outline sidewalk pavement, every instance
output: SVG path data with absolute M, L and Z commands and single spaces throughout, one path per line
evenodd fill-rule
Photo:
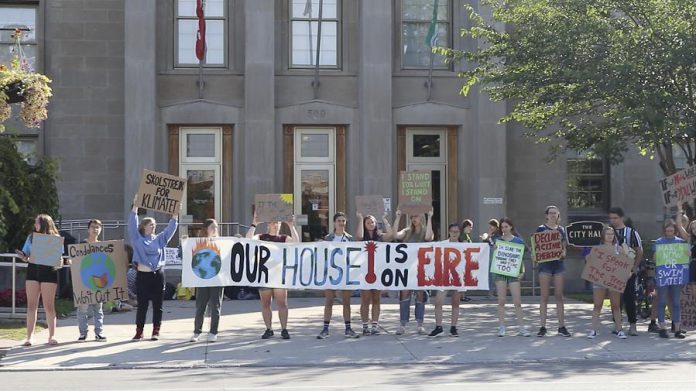
M 291 298 L 289 330 L 293 339 L 281 340 L 276 311 L 274 317 L 275 338 L 260 340 L 264 328 L 257 301 L 224 301 L 218 342 L 208 344 L 205 332 L 198 343 L 188 342 L 193 329 L 194 301 L 166 301 L 160 341 L 133 342 L 135 312 L 108 314 L 105 318 L 105 333 L 109 342 L 94 342 L 92 328 L 87 342 L 77 343 L 78 331 L 75 316 L 60 320 L 55 336 L 61 343 L 56 346 L 46 345 L 47 329 L 35 336 L 35 345 L 29 348 L 21 347 L 17 341 L 0 361 L 0 370 L 32 370 L 138 368 L 184 368 L 248 366 L 263 367 L 360 365 L 521 363 L 589 361 L 600 362 L 649 361 L 696 361 L 696 332 L 689 332 L 685 340 L 661 339 L 655 334 L 647 334 L 647 321 L 639 321 L 639 336 L 621 340 L 611 334 L 610 310 L 604 309 L 598 338 L 592 340 L 585 338 L 591 322 L 591 305 L 569 300 L 565 304 L 566 323 L 573 336 L 566 338 L 556 335 L 557 321 L 553 302 L 549 306 L 548 335 L 542 339 L 535 336 L 539 323 L 538 298 L 525 297 L 524 308 L 532 338 L 517 336 L 512 305 L 508 304 L 508 337 L 497 337 L 497 305 L 491 300 L 476 297 L 471 301 L 460 306 L 459 338 L 449 337 L 449 307 L 445 306 L 444 333 L 437 337 L 417 335 L 415 322 L 410 323 L 405 336 L 394 335 L 398 322 L 398 302 L 392 298 L 383 298 L 381 320 L 382 334 L 377 336 L 362 336 L 358 339 L 346 339 L 343 335 L 342 307 L 338 302 L 334 306 L 330 337 L 324 340 L 315 339 L 322 327 L 323 298 Z M 353 328 L 360 332 L 359 299 L 353 298 L 352 314 Z M 425 325 L 428 332 L 434 328 L 433 305 L 427 304 Z M 150 337 L 151 325 L 147 325 L 145 337 Z M 203 330 L 209 327 L 207 318 Z

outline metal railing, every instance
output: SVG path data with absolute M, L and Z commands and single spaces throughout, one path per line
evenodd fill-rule
M 26 268 L 27 264 L 24 262 L 17 262 L 18 255 L 10 253 L 4 253 L 0 255 L 0 267 L 11 267 L 11 287 L 12 291 L 11 304 L 11 310 L 9 316 L 12 318 L 17 317 L 16 292 L 17 292 L 16 285 L 16 268 Z M 6 261 L 7 258 L 11 258 L 11 261 Z M 4 312 L 0 312 L 0 314 L 4 314 Z M 26 316 L 23 313 L 22 316 Z

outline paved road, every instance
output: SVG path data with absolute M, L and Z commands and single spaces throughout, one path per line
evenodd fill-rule
M 614 363 L 576 362 L 556 364 L 547 363 L 509 364 L 427 365 L 398 365 L 262 368 L 257 367 L 189 369 L 168 370 L 164 369 L 109 370 L 3 372 L 1 389 L 14 391 L 43 389 L 76 391 L 143 390 L 174 391 L 187 390 L 205 391 L 222 390 L 348 390 L 352 389 L 371 390 L 458 390 L 465 389 L 507 391 L 514 389 L 561 391 L 576 390 L 649 391 L 695 390 L 696 386 L 696 364 L 692 362 L 620 362 Z

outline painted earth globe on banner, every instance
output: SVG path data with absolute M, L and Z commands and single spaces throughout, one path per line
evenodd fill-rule
M 80 267 L 80 274 L 81 280 L 84 286 L 93 291 L 99 291 L 107 289 L 111 287 L 116 279 L 116 268 L 113 259 L 106 253 L 99 252 L 90 254 L 83 258 Z
M 221 267 L 221 259 L 219 253 L 213 249 L 209 248 L 202 248 L 195 251 L 192 257 L 192 270 L 196 276 L 202 279 L 211 279 L 219 274 Z

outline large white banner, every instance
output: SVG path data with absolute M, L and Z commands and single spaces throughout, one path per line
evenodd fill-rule
M 229 286 L 233 285 L 295 289 L 368 289 L 391 290 L 415 289 L 488 290 L 489 245 L 485 243 L 456 243 L 444 242 L 410 243 L 354 242 L 317 242 L 286 244 L 231 237 L 214 238 L 188 238 L 182 242 L 182 284 L 187 287 Z

